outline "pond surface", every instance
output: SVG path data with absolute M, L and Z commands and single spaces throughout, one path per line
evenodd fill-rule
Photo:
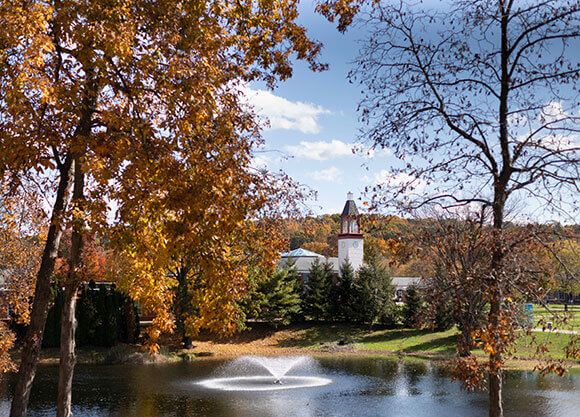
M 337 357 L 319 359 L 317 369 L 289 371 L 289 375 L 301 375 L 306 372 L 316 376 L 333 379 L 331 384 L 317 387 L 253 392 L 216 391 L 200 386 L 198 382 L 213 376 L 223 376 L 223 361 L 207 359 L 186 363 L 153 365 L 77 366 L 73 387 L 74 417 L 113 416 L 158 417 L 162 416 L 263 417 L 271 416 L 282 417 L 396 416 L 400 417 L 445 416 L 487 416 L 487 393 L 467 393 L 460 390 L 459 384 L 450 381 L 444 370 L 427 362 L 407 361 L 384 358 Z M 553 375 L 541 376 L 534 372 L 512 371 L 506 373 L 504 381 L 504 407 L 506 416 L 563 417 L 580 416 L 580 374 L 576 373 L 561 378 Z M 55 412 L 57 366 L 41 366 L 38 371 L 30 402 L 29 417 L 53 416 Z M 0 378 L 0 416 L 8 415 L 10 397 L 14 384 L 14 374 Z

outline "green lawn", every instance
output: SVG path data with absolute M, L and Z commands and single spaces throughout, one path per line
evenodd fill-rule
M 555 327 L 568 330 L 580 330 L 580 305 L 568 305 L 568 312 L 564 312 L 564 305 L 554 304 L 549 306 L 549 312 L 545 307 L 535 304 L 533 306 L 534 319 L 537 325 L 540 320 L 542 319 L 556 323 L 556 319 L 555 315 L 568 318 L 568 326 L 559 326 L 555 324 Z
M 359 338 L 358 345 L 360 349 L 399 351 L 407 353 L 427 353 L 454 354 L 457 341 L 457 333 L 455 329 L 444 332 L 433 332 L 429 330 L 423 330 L 405 329 L 403 330 L 385 330 L 372 332 Z
M 278 343 L 282 347 L 313 349 L 321 349 L 343 345 L 344 349 L 367 350 L 381 350 L 395 352 L 414 352 L 451 354 L 455 352 L 456 330 L 451 330 L 444 332 L 432 332 L 428 330 L 404 329 L 378 329 L 372 330 L 367 327 L 348 324 L 318 324 L 294 330 L 291 337 Z
M 365 350 L 395 352 L 410 354 L 446 356 L 450 357 L 454 354 L 457 340 L 457 330 L 453 329 L 445 332 L 433 332 L 429 330 L 403 329 L 385 329 L 371 330 L 367 327 L 345 324 L 317 324 L 306 327 L 295 328 L 282 340 L 277 341 L 280 347 L 314 350 L 326 349 L 335 350 Z M 564 334 L 535 332 L 536 343 L 543 342 L 548 342 L 547 347 L 555 359 L 565 359 L 564 348 L 570 340 L 570 335 Z M 534 359 L 536 348 L 532 343 L 532 337 L 526 335 L 522 332 L 517 344 L 517 351 L 514 355 L 521 359 Z M 487 356 L 482 350 L 475 350 L 476 355 Z
M 532 345 L 532 336 L 528 336 L 522 333 L 522 337 L 518 339 L 516 356 L 520 358 L 534 358 L 537 344 L 546 342 L 551 356 L 555 359 L 566 359 L 564 349 L 570 341 L 571 335 L 567 334 L 562 334 L 547 332 L 534 332 L 535 341 Z

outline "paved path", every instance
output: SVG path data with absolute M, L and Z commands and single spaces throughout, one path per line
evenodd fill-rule
M 535 328 L 531 330 L 535 332 L 541 332 L 548 333 L 548 332 L 552 333 L 571 334 L 580 334 L 580 331 L 568 330 L 567 330 L 549 329 L 547 328 L 544 330 L 540 328 Z

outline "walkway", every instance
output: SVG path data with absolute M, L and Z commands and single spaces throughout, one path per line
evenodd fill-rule
M 535 332 L 542 332 L 546 333 L 548 332 L 552 333 L 571 334 L 580 334 L 580 331 L 570 330 L 563 330 L 553 329 L 555 328 L 549 329 L 547 328 L 544 330 L 540 328 L 535 328 L 531 330 Z

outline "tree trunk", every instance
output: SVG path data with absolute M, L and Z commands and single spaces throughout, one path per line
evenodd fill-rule
M 459 348 L 458 355 L 461 357 L 466 357 L 470 356 L 471 352 L 470 348 L 472 341 L 472 332 L 470 328 L 465 328 L 461 330 L 460 336 L 461 340 L 459 344 Z
M 490 402 L 489 417 L 503 417 L 502 394 L 502 384 L 501 365 L 492 376 L 492 374 L 488 377 L 490 378 L 489 382 L 490 396 L 489 395 Z M 490 360 L 491 360 L 494 355 L 490 355 Z M 501 354 L 500 354 L 498 359 L 501 360 Z
M 75 339 L 76 321 L 75 317 L 76 303 L 76 297 L 78 289 L 78 283 L 73 284 L 69 283 L 65 289 L 63 309 L 61 319 L 60 359 L 58 389 L 57 417 L 68 417 L 72 415 L 71 409 L 72 395 L 71 397 L 73 372 L 76 361 L 75 350 Z
M 33 301 L 30 322 L 24 340 L 21 361 L 17 381 L 11 406 L 10 417 L 25 417 L 30 393 L 35 374 L 42 341 L 50 297 L 50 285 L 54 270 L 55 263 L 63 229 L 62 218 L 67 206 L 75 168 L 71 155 L 67 156 L 60 170 L 60 178 L 51 218 L 51 223 L 49 229 L 40 267 L 37 274 L 34 299 Z
M 60 358 L 58 392 L 57 417 L 68 417 L 72 415 L 71 409 L 72 395 L 72 379 L 76 360 L 75 353 L 75 340 L 76 320 L 75 316 L 76 306 L 76 298 L 79 286 L 79 277 L 77 273 L 80 265 L 83 245 L 82 229 L 84 228 L 84 221 L 77 215 L 73 215 L 73 228 L 71 240 L 71 250 L 69 262 L 69 270 L 67 278 L 61 322 Z M 84 197 L 84 176 L 78 154 L 75 158 L 75 166 L 73 202 L 77 207 L 76 213 L 82 213 L 82 204 Z
M 489 355 L 489 400 L 490 404 L 489 409 L 489 417 L 503 417 L 502 394 L 502 377 L 501 373 L 502 363 L 502 351 L 497 350 Z M 499 325 L 499 316 L 501 308 L 501 296 L 498 294 L 494 294 L 490 303 L 490 323 L 493 329 L 497 329 Z
M 177 331 L 180 334 L 184 349 L 191 349 L 193 345 L 191 337 L 188 336 L 185 323 L 188 313 L 191 308 L 191 297 L 189 292 L 187 276 L 188 277 L 189 270 L 185 264 L 185 261 L 182 259 L 179 266 L 176 271 L 176 276 L 178 283 L 176 291 L 174 304 L 176 321 Z
M 499 138 L 502 160 L 501 171 L 496 176 L 494 183 L 493 226 L 499 233 L 503 227 L 505 204 L 507 197 L 507 188 L 512 172 L 509 142 L 508 125 L 508 97 L 510 89 L 509 58 L 510 54 L 510 48 L 508 40 L 508 27 L 511 4 L 504 0 L 498 0 L 501 14 L 501 87 L 499 103 Z M 502 352 L 498 349 L 490 355 L 489 362 L 489 417 L 503 417 L 502 396 L 502 378 L 501 374 L 502 362 Z M 499 329 L 500 323 L 500 315 L 503 301 L 501 277 L 496 275 L 492 284 L 492 291 L 490 303 L 489 321 L 492 329 Z M 500 267 L 503 256 L 501 245 L 502 234 L 498 234 L 492 256 L 492 271 L 496 271 Z

